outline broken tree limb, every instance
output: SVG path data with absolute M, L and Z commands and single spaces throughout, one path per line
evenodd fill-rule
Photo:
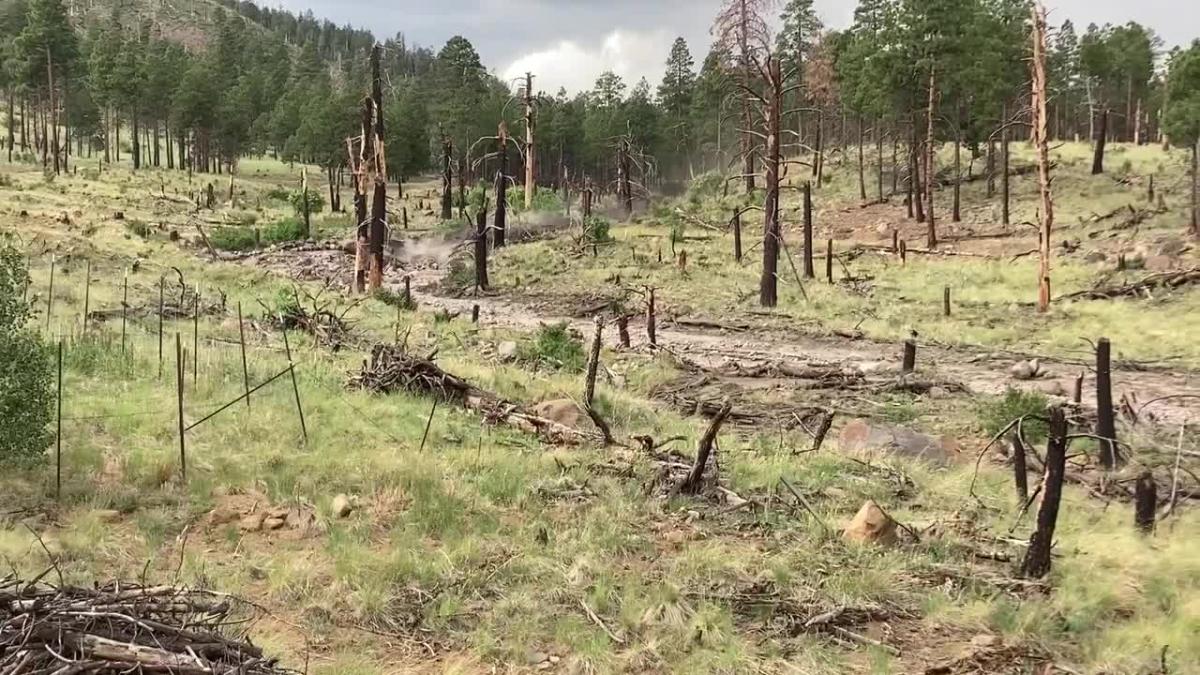
M 1021 569 L 1022 576 L 1030 578 L 1041 578 L 1051 570 L 1051 552 L 1061 499 L 1065 473 L 1067 442 L 1067 421 L 1062 407 L 1053 407 L 1050 411 L 1049 438 L 1046 457 L 1046 470 L 1042 502 L 1037 515 L 1037 527 L 1031 538 Z
M 699 492 L 703 482 L 703 475 L 718 434 L 722 425 L 732 410 L 732 402 L 727 398 L 723 403 L 721 409 L 713 419 L 709 427 L 699 442 L 695 462 L 687 477 L 678 486 L 677 491 L 684 494 L 695 494 Z

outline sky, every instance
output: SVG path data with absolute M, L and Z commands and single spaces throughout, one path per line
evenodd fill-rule
M 272 5 L 299 12 L 310 8 L 317 17 L 370 29 L 380 38 L 403 32 L 408 42 L 437 49 L 453 35 L 463 35 L 475 45 L 486 67 L 505 80 L 514 80 L 528 70 L 537 75 L 536 89 L 554 93 L 561 87 L 572 93 L 590 88 L 600 73 L 611 69 L 631 86 L 644 77 L 657 86 L 674 39 L 679 36 L 686 38 L 698 68 L 712 40 L 708 30 L 721 0 L 389 0 L 276 0 Z M 1051 25 L 1071 18 L 1080 32 L 1089 23 L 1123 23 L 1133 19 L 1155 30 L 1168 45 L 1185 45 L 1200 37 L 1200 0 L 1045 0 Z M 831 28 L 843 28 L 851 22 L 855 0 L 814 0 L 822 20 Z

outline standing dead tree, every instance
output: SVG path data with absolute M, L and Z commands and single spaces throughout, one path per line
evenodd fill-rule
M 627 218 L 633 215 L 635 197 L 649 201 L 650 195 L 648 186 L 657 174 L 657 166 L 654 158 L 633 142 L 632 130 L 625 134 L 612 138 L 610 143 L 614 153 L 614 160 L 616 164 L 616 179 L 611 186 L 615 191 L 621 206 Z M 591 198 L 589 198 L 586 217 L 591 211 Z
M 453 203 L 452 196 L 453 172 L 453 140 L 440 129 L 442 148 L 442 170 L 441 217 L 442 221 L 451 220 Z
M 536 117 L 535 108 L 536 98 L 533 92 L 533 74 L 528 72 L 525 75 L 525 83 L 521 93 L 524 105 L 524 120 L 526 129 L 525 150 L 525 176 L 524 193 L 526 210 L 532 209 L 536 187 L 536 168 L 535 135 Z
M 772 0 L 724 0 L 717 14 L 712 31 L 716 40 L 737 61 L 734 65 L 735 78 L 742 92 L 741 101 L 742 127 L 740 136 L 743 165 L 742 175 L 747 193 L 753 193 L 756 187 L 755 148 L 758 135 L 752 131 L 753 125 L 752 107 L 754 99 L 750 94 L 754 91 L 751 85 L 756 78 L 756 62 L 760 63 L 767 50 L 765 46 L 771 44 L 768 18 L 776 3 Z
M 347 139 L 349 160 L 355 184 L 356 242 L 356 259 L 352 287 L 355 292 L 362 292 L 368 288 L 375 290 L 382 286 L 385 240 L 387 236 L 386 189 L 387 174 L 384 143 L 384 115 L 382 103 L 382 81 L 380 69 L 381 47 L 377 44 L 371 52 L 371 93 L 363 100 L 361 112 L 361 136 Z M 370 203 L 368 216 L 368 194 Z
M 1049 439 L 1045 460 L 1045 474 L 1041 505 L 1038 512 L 1036 529 L 1031 538 L 1021 569 L 1022 575 L 1031 578 L 1041 578 L 1051 570 L 1051 551 L 1061 500 L 1063 483 L 1065 476 L 1066 455 L 1068 442 L 1066 417 L 1061 406 L 1050 409 Z
M 1046 20 L 1044 7 L 1039 3 L 1032 8 L 1032 71 L 1033 141 L 1035 147 L 1041 202 L 1039 213 L 1040 239 L 1039 250 L 1039 281 L 1038 308 L 1040 312 L 1048 312 L 1051 295 L 1050 270 L 1051 245 L 1050 240 L 1054 217 L 1048 144 L 1046 62 Z

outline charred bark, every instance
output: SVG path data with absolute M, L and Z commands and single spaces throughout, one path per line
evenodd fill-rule
M 1046 470 L 1041 504 L 1037 517 L 1037 527 L 1031 538 L 1021 569 L 1022 575 L 1031 578 L 1041 578 L 1051 570 L 1051 550 L 1059 512 L 1065 473 L 1067 442 L 1067 423 L 1062 407 L 1055 407 L 1050 410 L 1049 438 L 1045 462 Z

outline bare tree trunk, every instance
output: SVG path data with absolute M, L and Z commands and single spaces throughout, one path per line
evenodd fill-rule
M 779 200 L 780 184 L 780 143 L 783 82 L 779 57 L 771 56 L 767 64 L 766 97 L 764 118 L 766 142 L 765 165 L 765 180 L 763 262 L 760 284 L 760 305 L 764 307 L 775 307 L 777 303 L 777 269 L 780 244 Z
M 1096 345 L 1096 380 L 1097 414 L 1096 434 L 1099 438 L 1099 453 L 1101 466 L 1107 470 L 1113 469 L 1122 461 L 1116 439 L 1114 412 L 1112 397 L 1111 364 L 1111 341 L 1107 338 L 1100 338 Z
M 1033 130 L 1041 204 L 1039 212 L 1040 235 L 1039 250 L 1039 283 L 1038 306 L 1040 312 L 1048 312 L 1051 296 L 1050 262 L 1051 250 L 1050 240 L 1054 219 L 1047 130 L 1047 90 L 1045 41 L 1046 37 L 1045 10 L 1038 4 L 1033 9 L 1033 45 L 1031 102 L 1033 109 Z
M 1004 123 L 1002 127 L 1000 144 L 1001 162 L 1001 224 L 1007 227 L 1010 223 L 1010 150 L 1007 120 L 1008 116 L 1007 103 L 1003 109 Z
M 861 116 L 858 117 L 857 132 L 858 172 L 858 177 L 860 196 L 860 201 L 865 202 L 867 198 L 866 193 L 865 179 L 863 137 L 863 121 Z
M 373 192 L 371 219 L 369 231 L 369 288 L 374 291 L 381 288 L 385 263 L 385 240 L 387 236 L 387 172 L 385 146 L 385 120 L 382 96 L 381 55 L 382 47 L 377 43 L 372 50 L 370 60 L 372 85 L 370 103 L 374 122 L 371 136 L 364 135 L 363 144 L 370 144 L 371 165 L 370 169 Z
M 487 252 L 487 199 L 485 194 L 479 211 L 476 215 L 476 228 L 474 242 L 474 262 L 476 278 L 476 287 L 481 291 L 486 291 L 489 287 Z
M 525 206 L 526 210 L 532 209 L 536 185 L 535 119 L 533 102 L 534 96 L 532 89 L 533 78 L 532 74 L 527 72 L 525 78 L 526 82 L 524 99 L 525 107 L 526 140 L 525 159 Z
M 754 148 L 753 137 L 746 132 L 740 135 L 741 148 L 743 156 L 743 163 L 744 183 L 747 194 L 752 194 L 756 188 L 755 173 Z M 744 129 L 752 129 L 753 122 L 749 100 L 743 97 L 743 119 Z
M 930 250 L 937 248 L 938 240 L 936 226 L 934 200 L 934 189 L 936 181 L 936 151 L 934 133 L 934 120 L 936 93 L 937 91 L 935 70 L 931 66 L 929 80 L 929 95 L 927 113 L 927 127 L 925 176 L 927 219 L 927 245 Z
M 1141 133 L 1142 109 L 1142 99 L 1139 97 L 1136 102 L 1133 133 L 1133 142 L 1136 146 L 1140 146 L 1142 141 Z
M 813 229 L 812 206 L 812 183 L 806 181 L 804 185 L 803 211 L 804 277 L 810 279 L 815 278 L 813 251 Z
M 877 199 L 881 204 L 884 200 L 884 160 L 882 126 L 882 121 L 877 118 L 876 121 L 875 135 L 877 159 Z
M 816 181 L 816 187 L 821 188 L 823 177 L 823 164 L 824 122 L 824 115 L 822 109 L 818 109 L 815 136 L 815 157 L 813 163 L 813 177 Z
M 954 143 L 954 182 L 952 212 L 952 222 L 956 223 L 961 222 L 961 184 L 962 180 L 961 165 L 961 139 L 955 138 Z
M 1192 146 L 1192 157 L 1191 176 L 1192 180 L 1191 193 L 1191 228 L 1194 235 L 1200 236 L 1200 161 L 1198 161 L 1198 155 L 1200 155 L 1200 138 L 1198 138 L 1196 143 Z
M 14 95 L 12 87 L 10 86 L 7 93 L 8 104 L 7 113 L 7 149 L 8 161 L 10 164 L 13 160 L 13 150 L 15 134 L 14 127 Z
M 703 484 L 703 475 L 721 427 L 731 412 L 733 406 L 727 397 L 723 403 L 721 408 L 712 421 L 708 429 L 702 437 L 698 446 L 696 459 L 689 474 L 679 486 L 678 491 L 684 494 L 694 494 L 698 493 Z
M 912 196 L 912 202 L 917 222 L 923 223 L 927 220 L 923 204 L 920 164 L 920 158 L 922 154 L 921 147 L 918 139 L 916 123 L 914 119 L 910 152 L 909 186 Z

